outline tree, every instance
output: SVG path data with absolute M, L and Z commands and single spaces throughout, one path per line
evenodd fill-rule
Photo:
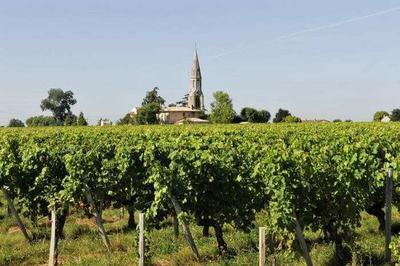
M 374 115 L 373 117 L 373 121 L 378 122 L 380 122 L 384 117 L 389 116 L 390 116 L 388 112 L 384 111 L 377 111 Z
M 45 99 L 43 99 L 40 106 L 41 106 L 42 111 L 48 110 L 52 112 L 55 119 L 62 124 L 64 123 L 68 115 L 72 115 L 71 108 L 72 105 L 76 104 L 76 99 L 72 96 L 74 95 L 72 91 L 67 91 L 65 92 L 61 89 L 57 89 L 53 88 L 48 91 L 48 97 Z
M 334 119 L 333 122 L 336 123 L 342 122 L 342 120 L 340 119 Z
M 260 110 L 259 112 L 258 110 L 257 117 L 257 122 L 260 123 L 268 123 L 269 119 L 270 121 L 271 115 L 267 110 Z
M 25 125 L 21 120 L 13 118 L 13 119 L 10 120 L 9 123 L 8 127 L 25 127 Z
M 231 123 L 233 120 L 236 114 L 233 108 L 233 106 L 231 98 L 230 98 L 228 93 L 222 91 L 218 91 L 213 94 L 213 96 L 215 100 L 211 104 L 211 111 L 210 118 L 213 123 Z
M 47 126 L 57 126 L 61 125 L 54 117 L 48 116 L 33 116 L 35 117 L 31 117 L 26 120 L 26 124 L 28 127 Z
M 300 118 L 295 116 L 289 115 L 290 116 L 286 116 L 284 119 L 284 122 L 291 123 L 297 123 L 301 122 L 301 119 Z
M 137 119 L 138 123 L 141 124 L 157 124 L 158 122 L 157 114 L 160 112 L 161 108 L 162 107 L 158 104 L 160 103 L 152 102 L 154 103 L 149 103 L 144 105 L 138 110 Z
M 233 118 L 232 123 L 236 123 L 235 124 L 239 123 L 244 122 L 241 116 L 239 115 L 235 115 L 234 120 Z
M 291 115 L 291 114 L 288 110 L 280 109 L 279 109 L 275 116 L 275 118 L 273 120 L 274 124 L 275 123 L 283 122 L 286 117 Z
M 188 100 L 189 94 L 185 94 L 179 102 L 178 100 L 175 104 L 175 106 L 187 106 L 188 104 Z
M 154 87 L 153 89 L 147 92 L 145 98 L 143 99 L 142 106 L 152 103 L 156 103 L 160 105 L 158 106 L 163 106 L 165 102 L 165 101 L 158 93 L 159 89 L 158 87 Z
M 400 121 L 400 109 L 394 109 L 391 114 L 391 121 Z
M 240 116 L 242 121 L 244 121 L 254 123 L 267 123 L 269 120 L 271 115 L 270 114 L 267 110 L 261 110 L 259 111 L 253 108 L 249 107 L 244 107 L 241 111 L 241 112 Z
M 250 122 L 256 122 L 257 118 L 258 112 L 256 109 L 249 107 L 245 107 L 241 110 L 240 115 L 243 121 Z
M 77 124 L 77 119 L 76 115 L 72 114 L 68 114 L 65 118 L 64 125 L 67 126 L 76 126 Z
M 124 117 L 117 121 L 117 125 L 132 125 L 136 124 L 136 120 L 134 116 L 133 116 L 129 113 L 127 113 Z
M 137 119 L 137 123 L 142 124 L 157 124 L 158 120 L 157 116 L 165 102 L 165 101 L 158 93 L 159 89 L 158 87 L 154 87 L 153 89 L 147 92 L 145 98 L 143 99 L 142 106 L 138 111 L 136 118 Z
M 84 116 L 83 112 L 80 112 L 79 117 L 78 115 L 77 125 L 80 126 L 88 126 L 88 123 Z

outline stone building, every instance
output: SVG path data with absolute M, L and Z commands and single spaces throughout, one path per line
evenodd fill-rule
M 204 115 L 205 110 L 204 101 L 204 96 L 202 90 L 202 79 L 199 61 L 197 50 L 195 52 L 195 56 L 193 61 L 190 79 L 188 99 L 187 106 L 172 106 L 164 108 L 163 109 L 158 116 L 161 124 L 181 124 L 186 122 L 189 123 L 205 123 L 209 122 L 200 118 Z

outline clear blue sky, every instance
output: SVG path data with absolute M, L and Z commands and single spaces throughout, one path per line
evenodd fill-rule
M 186 93 L 194 46 L 197 41 L 203 76 L 203 88 L 208 109 L 214 90 L 224 90 L 230 92 L 236 111 L 245 106 L 268 109 L 272 114 L 282 107 L 303 118 L 370 120 L 374 111 L 381 109 L 389 111 L 400 106 L 400 1 L 382 0 L 347 0 L 325 1 L 318 0 L 240 1 L 172 1 L 137 1 L 71 0 L 67 1 L 18 0 L 0 1 L 0 125 L 15 117 L 24 120 L 29 116 L 41 114 L 40 100 L 46 97 L 48 88 L 71 89 L 79 102 L 73 108 L 74 112 L 83 111 L 93 124 L 100 116 L 116 120 L 140 103 L 146 91 L 157 85 L 168 103 L 177 101 Z

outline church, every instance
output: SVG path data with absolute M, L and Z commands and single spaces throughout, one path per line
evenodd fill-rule
M 192 66 L 190 78 L 189 91 L 187 102 L 187 106 L 170 106 L 162 109 L 162 110 L 158 116 L 158 118 L 161 124 L 172 124 L 195 123 L 208 123 L 208 121 L 200 118 L 204 116 L 205 109 L 204 102 L 204 96 L 202 90 L 202 79 L 199 60 L 198 54 L 196 49 Z

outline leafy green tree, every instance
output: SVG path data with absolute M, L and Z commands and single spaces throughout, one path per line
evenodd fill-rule
M 240 116 L 242 121 L 245 121 L 253 123 L 265 123 L 269 121 L 271 115 L 270 114 L 267 110 L 263 110 L 259 111 L 253 108 L 249 107 L 244 107 L 241 111 Z
M 175 106 L 187 106 L 188 102 L 188 100 L 189 94 L 185 94 L 179 102 L 178 100 L 175 104 Z
M 160 104 L 155 102 L 151 103 L 149 103 L 144 105 L 138 110 L 137 119 L 138 123 L 141 124 L 157 124 L 158 122 L 157 114 L 160 112 L 161 108 Z
M 21 120 L 13 118 L 13 119 L 10 120 L 9 123 L 8 127 L 25 127 L 25 125 Z
M 386 116 L 390 116 L 388 112 L 384 111 L 378 111 L 374 114 L 373 119 L 374 120 L 372 121 L 379 122 Z
M 259 112 L 258 110 L 257 117 L 257 122 L 262 123 L 266 123 L 270 120 L 271 116 L 271 114 L 266 110 L 260 110 Z
M 290 116 L 286 116 L 284 120 L 284 122 L 291 123 L 297 123 L 301 122 L 301 119 L 300 118 L 295 116 L 289 115 Z
M 284 120 L 286 117 L 291 115 L 291 114 L 288 110 L 280 109 L 279 109 L 275 116 L 275 118 L 273 120 L 274 123 L 284 122 Z
M 391 121 L 400 121 L 400 109 L 394 109 L 391 114 Z
M 31 117 L 26 120 L 26 125 L 29 127 L 48 126 L 57 126 L 61 125 L 54 117 L 48 116 L 33 116 L 35 117 Z
M 334 119 L 333 122 L 335 123 L 342 122 L 342 120 L 340 119 Z
M 65 92 L 61 89 L 57 88 L 57 89 L 53 88 L 48 91 L 48 97 L 45 99 L 43 99 L 40 106 L 41 106 L 42 111 L 48 110 L 52 112 L 55 119 L 62 124 L 63 124 L 68 116 L 72 115 L 71 108 L 72 105 L 76 104 L 76 99 L 72 96 L 74 95 L 72 91 L 67 91 Z
M 213 123 L 231 123 L 234 119 L 236 114 L 233 108 L 233 106 L 231 98 L 230 98 L 228 93 L 222 91 L 218 91 L 213 94 L 215 100 L 211 104 L 211 111 L 210 118 Z
M 143 99 L 142 106 L 152 103 L 156 103 L 162 106 L 164 105 L 165 101 L 158 93 L 159 89 L 158 87 L 154 87 L 153 89 L 147 92 L 145 98 Z
M 143 100 L 141 108 L 138 110 L 138 114 L 136 115 L 136 119 L 138 124 L 157 124 L 158 120 L 157 116 L 161 110 L 163 105 L 164 105 L 165 101 L 158 93 L 159 89 L 158 87 L 154 87 L 153 89 L 147 92 L 145 97 Z M 126 118 L 124 121 L 120 121 L 122 122 L 126 121 Z
M 76 115 L 72 114 L 70 114 L 66 116 L 64 123 L 65 126 L 76 126 L 77 124 L 77 119 Z
M 258 113 L 259 112 L 255 109 L 250 107 L 245 107 L 241 110 L 240 115 L 243 121 L 252 122 L 256 122 Z
M 137 123 L 135 117 L 133 116 L 129 113 L 127 113 L 124 117 L 117 121 L 117 125 L 133 125 Z
M 234 119 L 233 119 L 232 123 L 237 123 L 235 124 L 239 123 L 244 122 L 241 116 L 239 115 L 235 115 Z
M 88 123 L 84 116 L 83 112 L 80 112 L 80 113 L 77 120 L 77 125 L 80 126 L 88 126 Z

